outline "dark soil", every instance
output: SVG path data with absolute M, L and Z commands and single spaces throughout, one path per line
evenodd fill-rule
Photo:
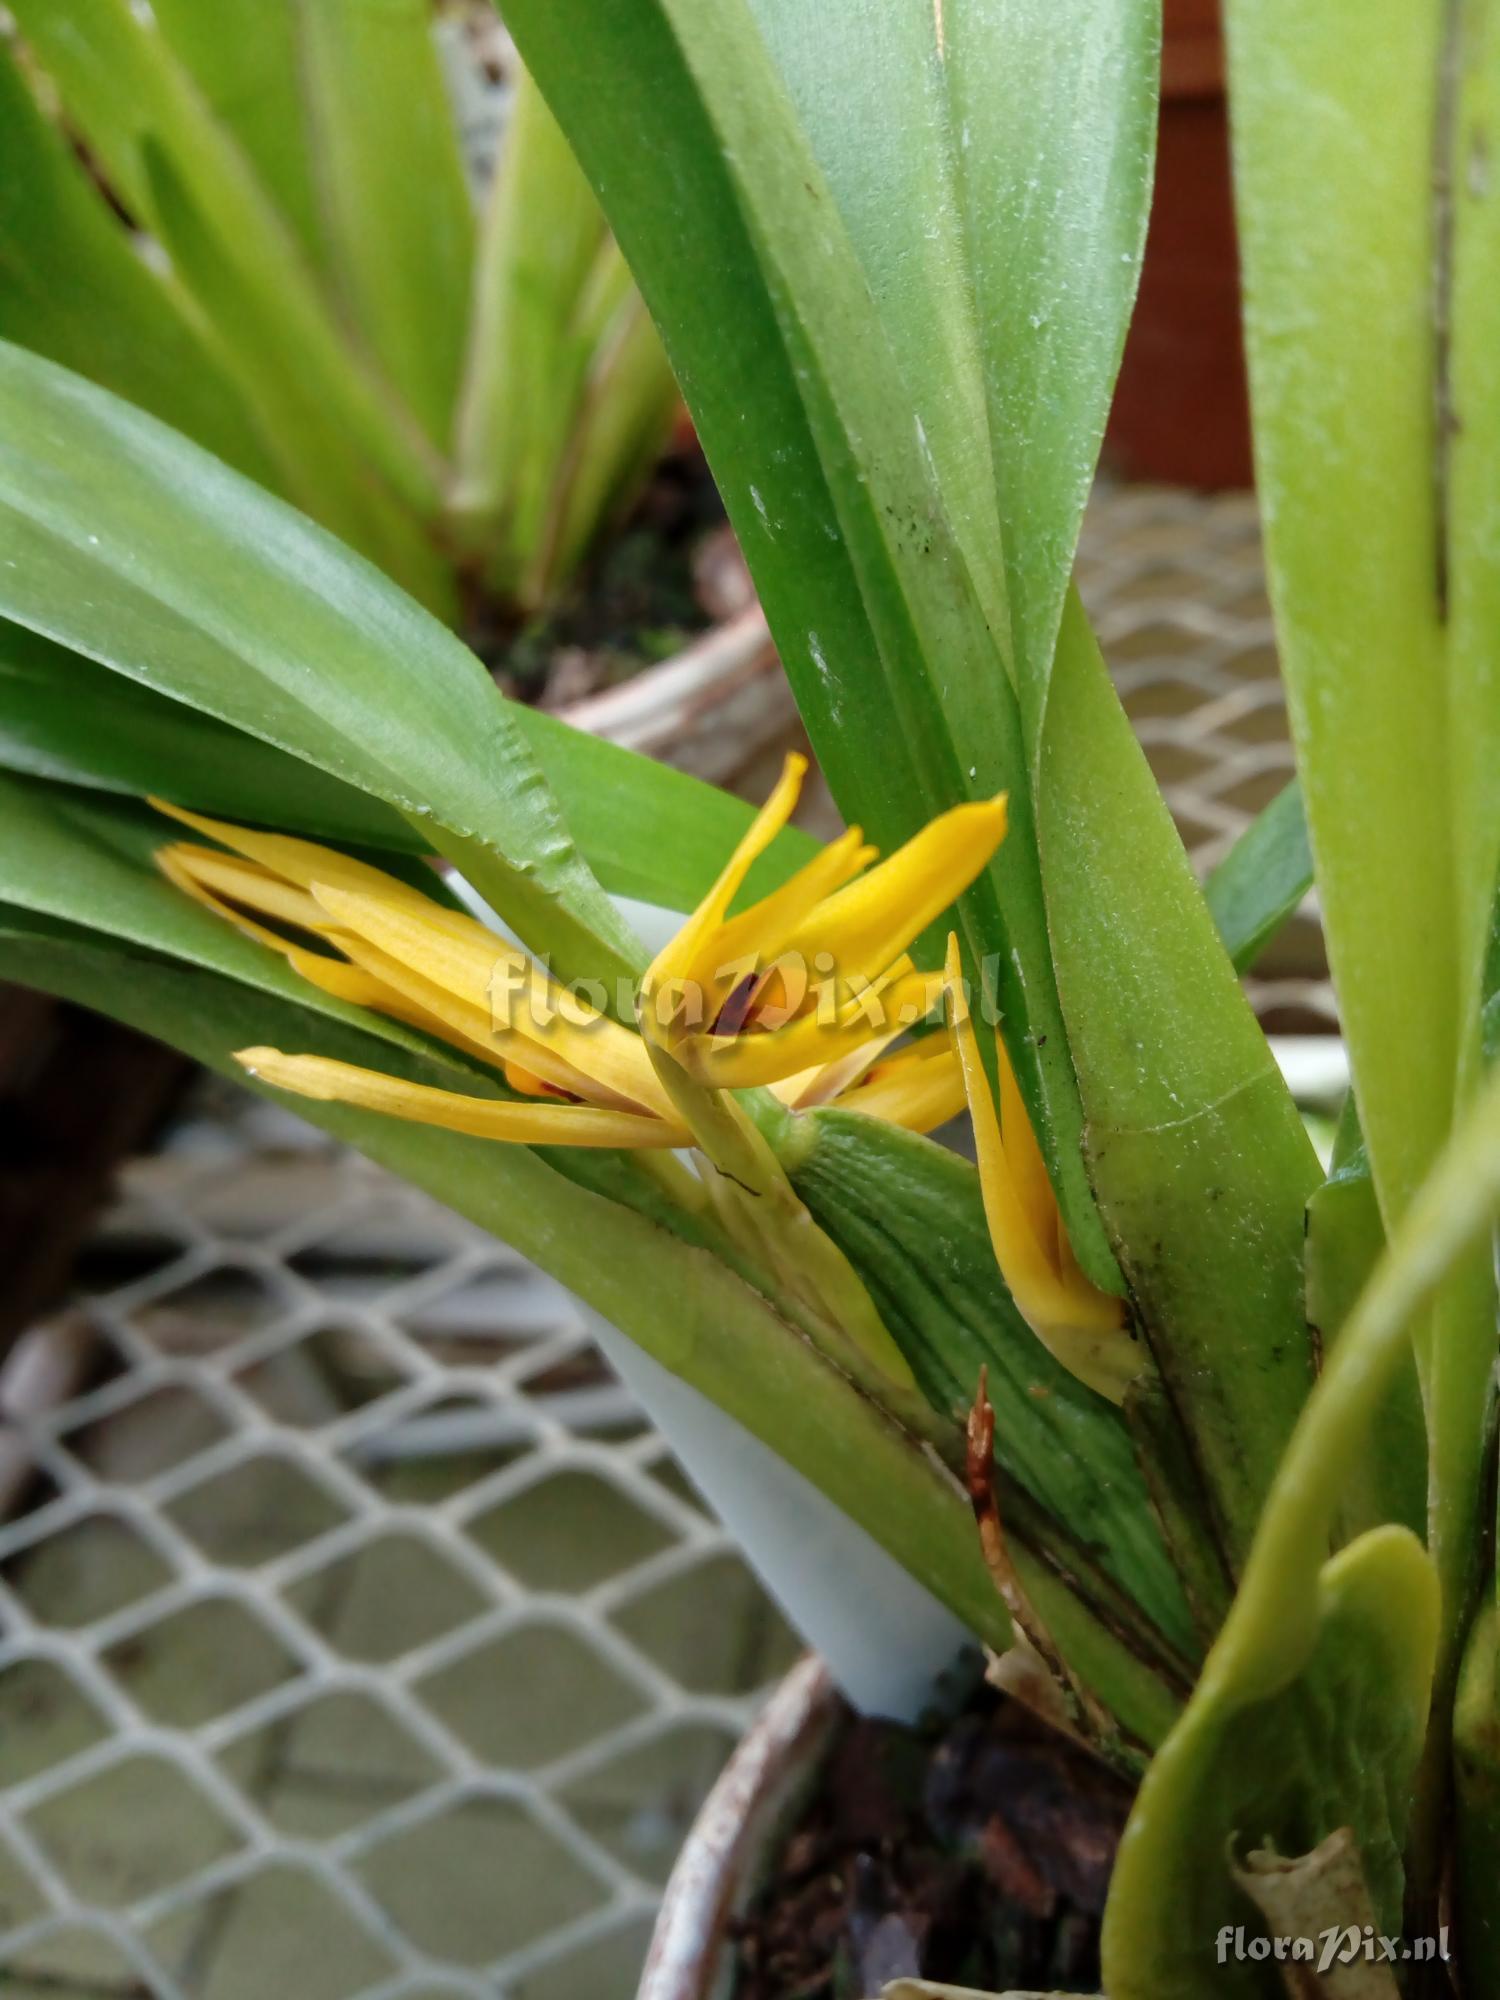
M 728 529 L 724 509 L 699 447 L 693 440 L 666 452 L 627 518 L 603 538 L 599 550 L 559 600 L 534 617 L 518 623 L 493 603 L 470 606 L 464 635 L 506 693 L 548 707 L 560 707 L 623 680 L 646 666 L 673 655 L 710 625 L 748 603 L 751 586 Z
M 1132 1795 L 1124 1783 L 1014 1702 L 985 1689 L 959 1716 L 923 1732 L 849 1717 L 841 1727 L 822 1776 L 757 1903 L 739 1925 L 736 2000 L 866 2000 L 891 1979 L 920 1977 L 993 1991 L 1022 1988 L 1097 1994 L 1099 1987 L 1099 1932 L 1108 1878 Z

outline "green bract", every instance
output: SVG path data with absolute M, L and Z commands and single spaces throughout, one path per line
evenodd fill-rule
M 14 123 L 47 171 L 0 197 L 6 237 L 110 258 L 110 312 L 85 325 L 43 286 L 11 330 L 197 435 L 200 445 L 21 346 L 0 351 L 0 968 L 150 1027 L 223 1070 L 248 1046 L 500 1103 L 527 1089 L 493 1051 L 346 997 L 378 956 L 324 962 L 326 990 L 162 881 L 152 851 L 177 834 L 140 797 L 315 839 L 382 869 L 390 909 L 427 879 L 433 936 L 455 923 L 421 857 L 450 862 L 563 977 L 601 981 L 617 1037 L 640 1029 L 670 1114 L 635 1152 L 495 1144 L 313 1098 L 297 1106 L 521 1247 L 800 1468 L 994 1648 L 1023 1630 L 1074 1725 L 1142 1785 L 1111 1894 L 1104 1973 L 1111 2000 L 1275 1994 L 1275 1964 L 1216 1961 L 1218 1929 L 1266 1930 L 1264 1873 L 1335 1844 L 1341 1866 L 1304 1872 L 1318 1924 L 1451 1932 L 1467 2000 L 1495 1991 L 1500 1802 L 1492 1506 L 1500 1097 L 1484 1066 L 1500 1041 L 1500 373 L 1500 0 L 1229 0 L 1231 85 L 1259 476 L 1299 776 L 1200 892 L 1072 587 L 1073 553 L 1133 297 L 1149 201 L 1159 21 L 1139 0 L 510 0 L 506 17 L 542 95 L 522 110 L 557 203 L 537 238 L 520 174 L 490 220 L 476 321 L 497 343 L 460 381 L 444 318 L 406 320 L 403 259 L 442 285 L 451 193 L 372 170 L 330 244 L 274 123 L 206 139 L 224 47 L 274 70 L 281 9 L 239 4 L 200 49 L 191 6 L 158 6 L 155 39 L 118 0 L 14 9 L 112 176 L 174 256 L 169 292 L 109 232 L 20 82 Z M 971 1033 L 962 1083 L 991 1144 L 986 1171 L 840 1094 L 716 1086 L 713 1067 L 779 971 L 774 952 L 696 1034 L 651 1030 L 657 978 L 611 894 L 687 911 L 695 947 L 781 888 L 783 930 L 836 905 L 871 857 L 756 821 L 737 897 L 712 892 L 751 815 L 721 794 L 505 702 L 461 645 L 374 569 L 241 475 L 278 479 L 277 444 L 319 450 L 334 494 L 354 462 L 379 466 L 379 523 L 327 511 L 364 549 L 431 503 L 437 415 L 461 414 L 455 522 L 541 521 L 542 489 L 496 483 L 502 457 L 554 454 L 569 418 L 537 385 L 559 344 L 502 279 L 537 256 L 589 300 L 571 330 L 590 339 L 624 289 L 566 134 L 659 327 L 750 563 L 816 752 L 842 810 L 883 853 L 986 812 L 987 843 L 900 922 L 839 919 Z M 1315 880 L 1355 1076 L 1326 1175 L 1237 979 Z M 304 413 L 277 406 L 252 368 L 244 404 L 204 397 L 183 355 L 220 313 L 299 352 Z M 395 426 L 359 371 L 335 380 L 327 310 L 305 260 L 324 245 L 411 420 Z M 326 127 L 334 156 L 360 156 L 379 70 Z M 997 1425 L 993 1455 L 966 1466 L 964 1428 L 986 1370 Z M 947 933 L 974 992 L 998 1003 L 999 1039 L 960 1013 Z M 1080 1330 L 1123 1364 L 1084 1381 L 1067 1366 Z M 982 1556 L 963 1475 L 1001 1523 Z M 91 346 L 109 326 L 132 359 L 110 375 Z M 1029 1293 L 1012 1250 L 1018 1218 L 1033 1230 Z M 199 315 L 160 317 L 183 287 Z

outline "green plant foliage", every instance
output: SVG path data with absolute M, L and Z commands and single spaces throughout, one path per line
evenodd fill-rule
M 283 1102 L 508 1242 L 588 1300 L 663 1363 L 759 1436 L 851 1515 L 974 1630 L 999 1646 L 1008 1643 L 1009 1623 L 968 1530 L 968 1502 L 919 1446 L 862 1397 L 716 1255 L 674 1237 L 625 1200 L 612 1160 L 564 1173 L 535 1150 L 493 1145 L 332 1105 L 282 1098 Z M 149 956 L 123 955 L 83 936 L 39 933 L 0 924 L 5 969 L 30 984 L 98 1006 L 179 1046 L 207 1065 L 243 1077 L 226 1051 L 272 1041 L 441 1083 L 425 1055 L 405 1061 L 361 1032 L 243 985 Z M 601 1177 L 602 1193 L 580 1183 L 579 1171 Z
M 427 853 L 431 845 L 420 822 L 308 762 L 24 628 L 0 620 L 0 768 L 129 795 L 156 794 L 193 809 L 325 840 L 399 853 Z M 749 805 L 699 780 L 597 737 L 590 736 L 529 705 L 505 703 L 505 714 L 522 735 L 558 799 L 581 852 L 607 891 L 686 911 L 710 888 L 721 856 L 731 850 L 753 817 Z M 767 894 L 816 851 L 809 837 L 794 827 L 783 829 L 747 879 L 750 894 Z
M 793 1185 L 861 1274 L 934 1407 L 959 1416 L 966 1413 L 983 1365 L 997 1411 L 996 1464 L 1027 1491 L 1050 1524 L 1060 1555 L 1072 1524 L 1087 1523 L 1092 1555 L 1077 1547 L 1061 1558 L 1080 1584 L 1097 1564 L 1157 1629 L 1144 1643 L 1177 1667 L 1196 1650 L 1194 1633 L 1118 1411 L 1062 1368 L 1025 1326 L 990 1255 L 977 1175 L 970 1164 L 930 1141 L 850 1112 L 827 1109 L 808 1118 L 804 1157 L 793 1167 Z
M 493 1066 L 329 998 L 163 881 L 145 792 L 365 850 L 408 883 L 446 860 L 565 976 L 623 982 L 622 1020 L 645 957 L 610 895 L 692 909 L 749 823 L 744 806 L 503 699 L 465 648 L 366 562 L 145 413 L 29 351 L 33 341 L 252 459 L 437 603 L 460 565 L 518 600 L 552 586 L 660 434 L 668 376 L 641 299 L 660 323 L 838 804 L 887 853 L 954 806 L 1006 791 L 1009 810 L 946 820 L 894 876 L 912 905 L 871 910 L 838 847 L 765 918 L 744 908 L 820 851 L 783 830 L 728 908 L 710 903 L 684 942 L 828 932 L 880 970 L 886 930 L 934 967 L 953 925 L 975 1004 L 947 995 L 964 1065 L 904 1068 L 886 1041 L 852 1049 L 931 1114 L 969 1092 L 983 1167 L 858 1112 L 853 1066 L 723 1091 L 724 1037 L 777 1030 L 775 981 L 727 983 L 712 1020 L 634 1048 L 697 1140 L 701 1176 L 667 1155 L 509 1148 L 318 1102 L 311 1115 L 531 1254 L 812 1478 L 986 1640 L 1005 1644 L 1012 1613 L 1079 1729 L 1142 1787 L 1113 1878 L 1103 1970 L 1113 2000 L 1270 1996 L 1275 1969 L 1216 1959 L 1221 1928 L 1275 1926 L 1266 1852 L 1299 1869 L 1323 1923 L 1433 1919 L 1449 1879 L 1472 1991 L 1497 1979 L 1486 1897 L 1500 1863 L 1491 1534 L 1500 1144 L 1500 770 L 1500 210 L 1489 165 L 1500 98 L 1500 0 L 1228 0 L 1260 488 L 1299 772 L 1200 891 L 1072 585 L 1073 554 L 1142 256 L 1156 110 L 1157 6 L 1140 0 L 508 0 L 528 66 L 495 203 L 471 240 L 419 5 L 226 1 L 251 92 L 188 0 L 17 0 L 25 47 L 173 266 L 164 280 L 131 262 L 21 68 L 0 71 L 0 164 L 0 274 L 29 254 L 36 280 L 1 288 L 0 506 L 0 963 L 13 975 L 150 1025 L 213 1065 L 258 1042 L 498 1095 Z M 1355 1079 L 1326 1177 L 1239 982 L 1316 876 Z M 117 361 L 74 265 L 91 257 L 119 328 L 162 335 L 161 364 Z M 945 913 L 963 868 L 930 858 L 983 818 L 993 858 Z M 1107 1349 L 1119 1408 L 1064 1369 L 1085 1340 Z M 769 1075 L 808 1017 L 738 1073 Z M 412 127 L 382 152 L 410 70 Z M 450 337 L 472 276 L 473 340 Z
M 1107 1918 L 1103 1968 L 1112 2000 L 1199 2000 L 1207 1994 L 1268 1996 L 1280 1976 L 1253 1962 L 1218 1964 L 1215 1943 L 1224 1928 L 1264 1929 L 1231 1872 L 1256 1848 L 1301 1857 L 1342 1827 L 1354 1829 L 1368 1889 L 1383 1933 L 1400 1931 L 1403 1877 L 1401 1854 L 1414 1776 L 1423 1741 L 1436 1640 L 1436 1586 L 1431 1564 L 1417 1539 L 1398 1527 L 1371 1532 L 1326 1563 L 1318 1577 L 1315 1638 L 1305 1663 L 1288 1687 L 1252 1694 L 1211 1681 L 1213 1657 L 1184 1720 L 1149 1772 L 1120 1851 Z M 1342 1927 L 1356 1912 L 1330 1905 L 1324 1921 Z
M 1402 1843 L 1425 1739 L 1441 1612 L 1435 1567 L 1416 1537 L 1398 1525 L 1371 1529 L 1324 1565 L 1337 1517 L 1410 1352 L 1411 1328 L 1432 1296 L 1491 1233 L 1500 1204 L 1500 1079 L 1494 1075 L 1390 1239 L 1389 1249 L 1347 1320 L 1278 1472 L 1238 1595 L 1181 1722 L 1151 1768 L 1120 1851 L 1106 1924 L 1104 1977 L 1120 2000 L 1204 1992 L 1202 1954 L 1221 1923 L 1234 1922 L 1226 1840 L 1259 1844 L 1269 1832 L 1282 1853 L 1301 1853 L 1338 1826 L 1353 1826 L 1383 1929 L 1398 1928 Z M 1270 1754 L 1295 1728 L 1300 1747 L 1293 1757 Z
M 565 582 L 612 511 L 630 499 L 658 453 L 677 409 L 671 376 L 622 266 L 614 313 L 597 313 L 592 266 L 609 261 L 600 212 L 571 159 L 523 114 L 488 206 L 498 216 L 521 199 L 542 231 L 571 203 L 595 247 L 580 268 L 492 254 L 504 228 L 477 222 L 427 0 L 230 0 L 209 9 L 181 0 L 147 11 L 122 0 L 22 0 L 1 42 L 0 330 L 167 419 L 318 518 L 452 622 L 485 572 L 510 608 L 530 609 Z M 508 394 L 537 399 L 548 420 L 508 428 L 472 415 Z M 525 491 L 531 511 L 499 505 L 476 520 L 462 496 L 475 487 L 502 497 Z M 88 144 L 91 174 L 53 121 Z M 528 325 L 568 352 L 538 356 Z
M 1159 792 L 1113 693 L 1098 648 L 1074 598 L 1065 611 L 1041 748 L 1038 803 L 1055 965 L 1084 1099 L 1090 1171 L 1157 1363 L 1201 1473 L 1209 1519 L 1202 1524 L 1230 1575 L 1239 1569 L 1274 1469 L 1312 1381 L 1312 1355 L 1302 1306 L 1302 1214 L 1321 1173 L 1304 1126 L 1216 935 Z
M 1500 545 L 1493 530 L 1500 403 L 1492 365 L 1500 283 L 1500 222 L 1472 163 L 1489 144 L 1489 115 L 1500 76 L 1500 37 L 1489 5 L 1379 5 L 1352 37 L 1343 9 L 1235 2 L 1228 9 L 1248 345 L 1272 594 L 1326 932 L 1376 1194 L 1388 1228 L 1405 1212 L 1478 1074 L 1480 981 L 1500 852 L 1500 724 L 1494 618 Z M 1495 1293 L 1486 1260 L 1478 1256 L 1441 1294 L 1416 1343 L 1432 1437 L 1433 1548 L 1445 1580 L 1448 1633 L 1471 1586 L 1487 1385 L 1494 1361 Z M 1338 201 L 1310 199 L 1307 190 L 1332 186 Z M 1317 312 L 1307 302 L 1311 272 L 1317 272 Z
M 1205 881 L 1205 898 L 1225 946 L 1237 971 L 1248 971 L 1313 886 L 1314 870 L 1299 783 L 1294 778 L 1252 822 Z
M 330 776 L 374 795 L 416 822 L 535 947 L 552 951 L 566 976 L 637 970 L 641 952 L 578 854 L 545 783 L 486 673 L 460 643 L 373 569 L 277 501 L 142 414 L 21 349 L 0 350 L 0 610 L 11 619 L 315 765 Z

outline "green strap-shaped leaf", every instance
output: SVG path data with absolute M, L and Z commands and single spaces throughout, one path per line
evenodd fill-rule
M 1388 1227 L 1400 1217 L 1437 1154 L 1477 1070 L 1479 983 L 1500 850 L 1500 540 L 1497 536 L 1500 392 L 1493 364 L 1500 310 L 1500 220 L 1485 169 L 1500 70 L 1500 33 L 1489 1 L 1303 5 L 1297 0 L 1232 0 L 1228 10 L 1236 165 L 1249 355 L 1273 604 L 1330 957 L 1376 1191 Z M 1436 1322 L 1417 1342 L 1433 1439 L 1433 1535 L 1451 1617 L 1464 1597 L 1482 1452 L 1484 1389 L 1493 1361 L 1494 1285 L 1478 1260 L 1435 1301 Z
M 464 532 L 482 548 L 489 539 L 499 544 L 494 578 L 501 588 L 517 589 L 523 564 L 519 553 L 533 544 L 566 441 L 589 351 L 575 324 L 579 299 L 606 231 L 597 199 L 535 84 L 523 69 L 518 79 L 499 165 L 487 199 L 476 268 L 473 331 L 458 416 L 454 508 Z
M 576 851 L 555 800 L 487 674 L 461 644 L 378 573 L 287 508 L 138 411 L 21 350 L 0 347 L 0 612 L 177 700 L 196 706 L 386 801 L 415 822 L 537 949 L 551 950 L 563 976 L 611 977 L 640 967 L 641 951 Z
M 143 146 L 158 236 L 201 311 L 207 340 L 253 412 L 279 463 L 278 489 L 449 623 L 457 609 L 452 576 L 420 521 L 372 471 L 357 434 L 311 373 L 289 356 L 282 323 L 283 305 L 276 287 L 247 265 L 208 217 L 193 183 L 180 172 L 172 156 L 149 137 Z
M 296 11 L 297 69 L 309 139 L 308 148 L 334 295 L 344 314 L 438 450 L 447 451 L 468 325 L 474 220 L 457 133 L 433 38 L 433 11 L 428 0 L 292 0 Z M 266 0 L 275 9 L 288 0 Z
M 1056 642 L 1085 503 L 1090 490 L 1144 253 L 1155 145 L 1161 0 L 946 0 L 925 12 L 935 25 L 950 109 L 947 135 L 959 197 L 966 263 L 980 335 L 984 393 L 1002 529 L 1014 662 L 1027 744 L 1035 769 Z M 914 231 L 926 226 L 921 208 L 910 204 L 905 225 Z
M 152 14 L 174 54 L 191 75 L 216 120 L 232 135 L 310 263 L 324 271 L 327 255 L 317 186 L 304 113 L 301 27 L 314 0 L 217 0 L 211 9 L 194 0 L 154 0 Z
M 1307 1319 L 1322 1352 L 1332 1351 L 1385 1247 L 1385 1236 L 1366 1154 L 1361 1143 L 1342 1163 L 1335 1154 L 1335 1170 L 1313 1193 L 1308 1204 L 1304 1260 Z M 1414 1358 L 1405 1357 L 1377 1422 L 1373 1446 L 1364 1456 L 1341 1515 L 1347 1534 L 1386 1521 L 1395 1521 L 1422 1535 L 1426 1532 L 1428 1440 Z
M 1039 825 L 1057 975 L 1083 1092 L 1091 1173 L 1161 1372 L 1203 1478 L 1210 1531 L 1231 1574 L 1244 1557 L 1276 1465 L 1311 1386 L 1313 1361 L 1303 1310 L 1301 1259 L 1304 1207 L 1322 1172 L 1295 1105 L 1221 947 L 1162 799 L 1116 697 L 1075 594 L 1069 596 L 1040 746 Z
M 1224 1829 L 1311 1845 L 1301 1834 L 1352 1823 L 1361 1837 L 1370 1884 L 1393 1929 L 1402 1818 L 1427 1726 L 1427 1686 L 1440 1634 L 1433 1563 L 1406 1529 L 1374 1528 L 1324 1569 L 1325 1552 L 1427 1304 L 1489 1237 L 1500 1202 L 1500 1076 L 1493 1076 L 1392 1235 L 1389 1250 L 1349 1317 L 1298 1426 L 1269 1497 L 1238 1595 L 1181 1723 L 1147 1774 L 1113 1879 L 1105 1939 L 1105 1983 L 1118 2000 L 1200 1993 L 1204 1982 L 1184 1956 L 1208 1945 L 1201 1913 L 1223 1908 Z M 1247 1768 L 1239 1750 L 1256 1715 L 1318 1717 L 1304 1752 Z M 1362 1613 L 1340 1641 L 1329 1591 L 1336 1584 Z
M 238 334 L 247 367 L 268 337 L 273 337 L 282 368 L 297 372 L 326 410 L 328 423 L 342 427 L 392 488 L 410 507 L 430 511 L 437 501 L 438 465 L 414 421 L 385 393 L 356 348 L 342 337 L 298 245 L 229 133 L 219 126 L 191 76 L 153 23 L 124 0 L 19 0 L 12 13 L 122 197 L 149 228 L 181 231 L 180 219 L 160 213 L 161 191 L 176 188 L 215 249 L 209 265 L 221 304 L 226 272 L 233 272 L 236 292 L 260 300 L 255 323 Z M 235 324 L 219 318 L 219 337 L 235 341 Z
M 522 602 L 544 604 L 580 563 L 603 522 L 622 514 L 659 458 L 681 408 L 681 398 L 657 332 L 612 237 L 602 247 L 582 310 L 586 327 L 596 317 L 589 310 L 594 294 L 601 294 L 609 309 L 600 313 L 570 435 L 555 474 L 550 503 L 521 581 Z
M 312 838 L 410 854 L 430 853 L 432 844 L 419 823 L 317 767 L 16 625 L 0 620 L 0 768 L 136 797 L 150 793 L 216 816 L 292 831 Z M 754 816 L 748 804 L 688 774 L 573 727 L 559 718 L 517 702 L 506 708 L 558 798 L 583 855 L 607 891 L 683 912 L 695 908 Z M 784 828 L 749 873 L 747 895 L 767 894 L 816 852 L 816 843 L 798 828 Z
M 0 40 L 0 336 L 27 345 L 151 411 L 263 483 L 274 484 L 278 474 L 233 388 L 184 314 L 179 288 L 148 268 L 61 135 L 43 115 L 8 46 Z
M 1216 926 L 1237 971 L 1248 971 L 1306 895 L 1313 882 L 1313 864 L 1300 788 L 1295 778 L 1255 818 L 1208 877 L 1203 890 Z
M 1438 369 L 1439 422 L 1446 453 L 1438 459 L 1439 530 L 1443 537 L 1448 618 L 1448 707 L 1460 971 L 1471 1011 L 1479 999 L 1472 980 L 1490 939 L 1500 857 L 1500 381 L 1493 361 L 1500 344 L 1500 215 L 1491 170 L 1500 105 L 1500 12 L 1492 0 L 1466 0 L 1445 10 L 1450 32 L 1449 67 L 1455 83 L 1451 117 L 1440 98 L 1438 317 L 1449 343 L 1447 371 Z M 1465 1021 L 1461 1047 L 1474 1061 L 1473 1013 Z M 1444 196 L 1451 204 L 1452 249 L 1446 249 Z

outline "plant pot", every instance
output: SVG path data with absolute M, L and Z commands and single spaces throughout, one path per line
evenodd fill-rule
M 1253 482 L 1248 397 L 1241 336 L 1239 272 L 1232 192 L 1224 53 L 1219 0 L 1165 0 L 1162 89 L 1155 190 L 1140 289 L 1108 426 L 1106 450 L 1109 467 L 1126 479 L 1161 481 L 1206 489 L 1248 486 Z
M 619 685 L 564 706 L 559 713 L 574 726 L 667 762 L 731 790 L 754 779 L 755 768 L 767 757 L 777 758 L 800 737 L 800 721 L 760 606 L 752 602 L 669 659 L 641 671 Z
M 841 1710 L 831 1679 L 819 1659 L 810 1657 L 793 1670 L 741 1741 L 701 1809 L 674 1866 L 664 1894 L 637 2000 L 726 2000 L 729 1973 L 728 1926 L 753 1893 L 792 1812 L 813 1782 Z

